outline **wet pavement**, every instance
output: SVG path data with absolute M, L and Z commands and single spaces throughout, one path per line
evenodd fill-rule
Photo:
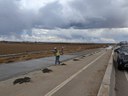
M 49 57 L 37 59 L 27 61 L 17 62 L 6 64 L 1 64 L 0 67 L 0 81 L 1 81 L 14 77 L 19 75 L 26 74 L 29 72 L 30 72 L 41 69 L 46 68 L 46 67 L 54 65 L 55 59 L 54 55 L 53 57 Z M 100 51 L 102 49 L 93 49 L 91 50 L 87 50 L 82 52 L 78 52 L 71 54 L 67 55 L 63 55 L 60 57 L 60 61 L 63 61 L 71 59 L 79 56 L 82 55 L 90 54 L 96 52 Z

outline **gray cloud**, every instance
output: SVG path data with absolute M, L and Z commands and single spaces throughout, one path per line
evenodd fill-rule
M 62 0 L 55 0 L 54 2 L 48 3 L 44 6 L 42 6 L 39 10 L 25 9 L 20 8 L 21 5 L 19 4 L 21 0 L 0 0 L 0 35 L 1 37 L 14 36 L 18 38 L 22 38 L 22 34 L 25 32 L 30 36 L 32 36 L 32 30 L 33 28 L 42 29 L 50 29 L 50 30 L 58 28 L 63 29 L 71 29 L 69 28 L 78 29 L 82 29 L 80 30 L 89 29 L 102 28 L 106 28 L 106 32 L 108 28 L 123 28 L 128 27 L 128 1 L 126 0 L 93 0 L 95 1 L 89 0 L 66 0 L 62 2 Z M 71 40 L 75 38 L 80 38 L 83 40 L 91 38 L 92 40 L 96 39 L 94 35 L 94 38 L 89 37 L 85 32 L 82 36 L 78 30 L 77 34 L 68 34 L 69 36 L 61 34 L 56 34 L 57 37 L 63 38 Z M 110 35 L 111 34 L 116 33 L 112 31 L 109 35 L 105 33 L 107 32 L 101 34 L 104 34 L 101 36 L 106 36 L 111 39 Z M 126 36 L 127 35 L 123 35 L 118 38 L 120 40 Z M 113 36 L 114 40 L 116 40 L 116 36 Z M 88 36 L 83 36 L 84 34 Z
M 77 28 L 112 28 L 127 27 L 128 18 L 127 14 L 128 8 L 128 6 L 122 6 L 128 1 L 122 0 L 122 4 L 120 1 L 121 0 L 97 0 L 93 1 L 89 0 L 78 0 L 80 1 L 75 1 L 70 4 L 72 9 L 76 11 L 79 15 L 80 17 L 82 14 L 83 20 L 81 21 L 79 20 L 78 22 L 74 23 L 74 26 Z M 78 19 L 80 18 L 79 16 Z M 75 13 L 74 14 L 75 16 Z M 73 24 L 72 25 L 73 27 Z
M 122 4 L 120 1 L 121 0 L 97 0 L 93 1 L 87 0 L 73 0 L 65 4 L 61 3 L 58 1 L 57 1 L 50 3 L 39 9 L 37 16 L 36 17 L 34 11 L 30 10 L 29 11 L 23 10 L 20 9 L 18 4 L 15 2 L 19 0 L 1 0 L 0 3 L 0 18 L 2 22 L 1 22 L 0 26 L 4 31 L 6 24 L 9 28 L 7 29 L 12 29 L 9 31 L 18 31 L 21 29 L 26 29 L 27 27 L 40 26 L 38 27 L 48 28 L 52 28 L 59 27 L 63 28 L 67 27 L 84 28 L 109 28 L 127 27 L 128 17 L 128 12 L 127 14 L 128 8 L 127 3 L 128 1 L 124 0 L 122 0 Z
M 71 1 L 66 3 L 62 3 L 58 1 L 53 2 L 48 4 L 40 9 L 39 12 L 39 18 L 36 23 L 38 27 L 44 28 L 53 29 L 57 27 L 62 28 L 68 28 L 72 27 L 77 29 L 81 29 L 98 28 L 117 28 L 128 27 L 128 15 L 127 10 L 128 12 L 128 6 L 126 5 L 127 1 L 123 0 L 124 1 L 116 0 L 97 0 L 93 1 L 87 0 L 73 0 Z
M 40 23 L 40 25 L 44 28 L 48 28 L 63 27 L 64 25 L 64 21 L 61 15 L 63 15 L 61 13 L 62 7 L 57 1 L 49 4 L 48 4 L 44 7 L 39 10 L 40 14 L 39 13 L 40 19 L 39 17 L 38 23 Z
M 23 33 L 21 32 L 26 29 L 27 29 L 27 30 L 32 28 L 34 19 L 32 18 L 36 18 L 32 16 L 35 14 L 28 11 L 22 10 L 17 5 L 18 0 L 16 3 L 16 0 L 0 0 L 0 35 L 17 35 L 17 36 Z

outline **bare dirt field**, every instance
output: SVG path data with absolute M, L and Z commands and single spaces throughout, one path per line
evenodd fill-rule
M 82 51 L 84 50 L 98 48 L 105 47 L 108 45 L 106 44 L 95 44 L 79 43 L 39 43 L 23 42 L 0 42 L 0 54 L 1 58 L 0 56 L 0 63 L 7 63 L 19 61 L 25 60 L 29 60 L 32 59 L 45 57 L 52 56 L 54 55 L 52 51 L 55 48 L 53 47 L 57 47 L 57 49 L 61 50 L 62 46 L 64 49 L 64 54 L 76 52 Z M 21 55 L 7 56 L 1 56 L 1 55 L 7 55 L 10 54 L 19 54 Z

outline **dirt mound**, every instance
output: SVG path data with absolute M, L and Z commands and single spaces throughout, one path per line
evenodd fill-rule
M 14 81 L 13 84 L 14 85 L 18 83 L 20 84 L 30 82 L 31 80 L 31 78 L 29 77 L 25 77 L 23 78 L 19 78 Z

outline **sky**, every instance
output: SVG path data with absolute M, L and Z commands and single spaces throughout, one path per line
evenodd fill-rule
M 73 42 L 104 43 L 114 43 L 122 41 L 127 41 L 128 33 L 128 0 L 0 0 L 0 41 L 6 40 L 11 41 L 17 41 L 48 42 Z

